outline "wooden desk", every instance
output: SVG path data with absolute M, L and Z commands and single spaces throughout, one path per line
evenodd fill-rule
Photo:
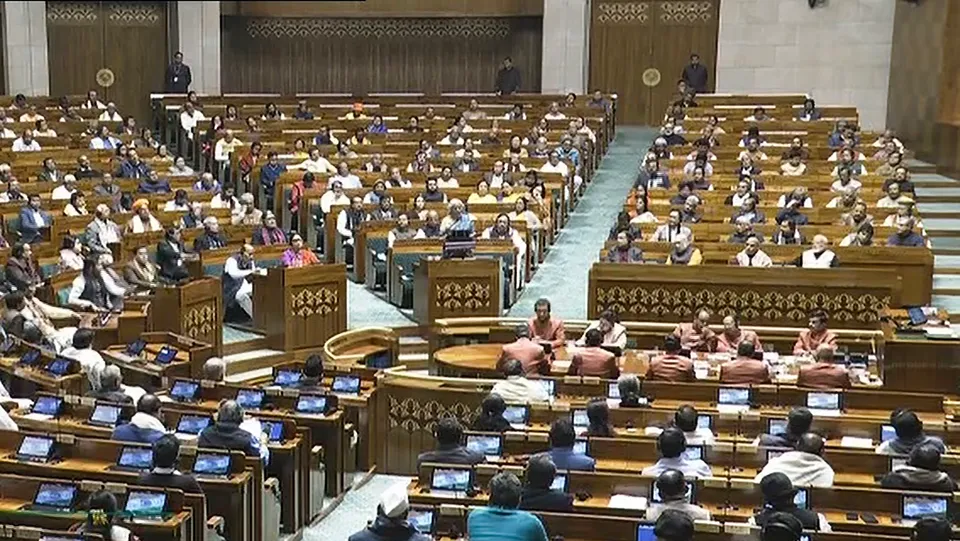
M 346 330 L 347 322 L 346 266 L 342 264 L 325 264 L 298 268 L 271 267 L 265 276 L 253 275 L 254 322 L 255 326 L 266 331 L 266 337 L 271 348 L 287 351 L 320 348 L 331 337 Z
M 204 362 L 213 355 L 213 346 L 187 337 L 167 332 L 146 332 L 138 338 L 148 343 L 139 357 L 132 357 L 126 354 L 127 345 L 113 345 L 100 351 L 107 361 L 120 367 L 124 375 L 124 381 L 130 384 L 142 386 L 152 392 L 163 387 L 163 378 L 190 377 L 195 374 L 200 374 Z M 173 362 L 162 366 L 154 360 L 158 352 L 165 347 L 174 348 L 177 352 Z
M 151 306 L 152 331 L 164 331 L 187 337 L 193 340 L 211 345 L 215 356 L 222 355 L 222 332 L 223 310 L 222 287 L 220 279 L 207 277 L 193 280 L 181 286 L 157 288 Z M 190 368 L 195 378 L 200 376 L 201 364 Z
M 414 269 L 414 309 L 415 319 L 423 324 L 431 324 L 437 319 L 447 317 L 496 316 L 502 314 L 504 293 L 504 276 L 501 259 L 474 258 L 465 260 L 431 260 L 423 261 Z

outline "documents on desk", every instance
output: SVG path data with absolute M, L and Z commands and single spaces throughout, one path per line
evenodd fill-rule
M 608 505 L 611 508 L 625 509 L 644 510 L 647 508 L 647 498 L 643 497 L 621 494 L 615 494 L 610 497 Z
M 871 438 L 867 438 L 850 436 L 843 436 L 840 443 L 841 447 L 849 448 L 868 449 L 872 449 L 876 446 Z

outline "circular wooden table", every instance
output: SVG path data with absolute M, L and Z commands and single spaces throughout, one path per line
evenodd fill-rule
M 497 343 L 489 344 L 476 344 L 453 346 L 437 350 L 434 354 L 433 359 L 437 367 L 439 375 L 450 377 L 471 377 L 494 378 L 499 379 L 503 377 L 497 369 L 497 362 L 500 356 L 503 344 Z M 555 350 L 555 360 L 551 375 L 561 376 L 567 372 L 569 356 L 565 346 Z

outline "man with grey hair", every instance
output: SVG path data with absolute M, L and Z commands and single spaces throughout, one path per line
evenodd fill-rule
M 460 199 L 454 198 L 448 202 L 448 214 L 441 222 L 440 228 L 444 235 L 453 232 L 468 232 L 472 234 L 474 231 L 474 221 L 472 216 L 467 213 L 464 204 Z
M 95 211 L 94 218 L 87 226 L 85 230 L 84 237 L 85 242 L 91 252 L 101 254 L 111 254 L 110 245 L 120 243 L 122 235 L 120 227 L 114 222 L 110 218 L 111 211 L 108 205 L 101 203 L 96 206 Z
M 218 221 L 216 217 L 210 216 L 203 220 L 204 231 L 194 241 L 193 248 L 195 252 L 200 252 L 210 250 L 214 250 L 226 247 L 228 243 L 226 238 L 220 231 Z
M 86 395 L 97 399 L 110 402 L 125 403 L 133 403 L 132 398 L 123 391 L 122 384 L 122 374 L 120 368 L 115 365 L 107 365 L 98 376 L 99 387 L 92 390 Z
M 536 516 L 528 512 L 518 510 L 522 493 L 522 483 L 513 473 L 501 472 L 492 478 L 489 484 L 489 500 L 487 506 L 475 509 L 469 514 L 467 521 L 467 533 L 470 541 L 499 541 L 506 539 L 521 541 L 547 541 L 548 537 L 543 525 Z
M 253 194 L 248 192 L 241 195 L 239 199 L 242 207 L 240 211 L 231 215 L 231 221 L 232 225 L 252 225 L 256 226 L 261 225 L 263 218 L 263 211 L 256 208 Z
M 829 241 L 825 235 L 818 234 L 813 237 L 813 247 L 805 251 L 792 262 L 795 266 L 803 268 L 818 268 L 823 269 L 837 267 L 839 263 L 838 259 L 833 251 L 828 249 Z
M 202 367 L 202 379 L 207 381 L 220 382 L 224 381 L 225 377 L 226 365 L 223 359 L 219 357 L 211 357 L 205 361 Z
M 220 403 L 216 416 L 215 423 L 207 427 L 201 432 L 197 441 L 197 447 L 243 451 L 248 456 L 259 456 L 266 461 L 268 456 L 267 446 L 263 442 L 259 422 L 254 418 L 244 420 L 244 412 L 241 406 L 234 400 L 225 400 Z
M 522 403 L 533 402 L 544 402 L 549 401 L 550 397 L 544 387 L 538 382 L 526 378 L 524 374 L 524 367 L 518 359 L 509 359 L 502 364 L 502 371 L 506 378 L 497 382 L 493 387 L 491 392 L 501 396 L 505 401 Z
M 259 272 L 254 261 L 254 247 L 249 244 L 244 244 L 239 252 L 227 259 L 224 265 L 222 280 L 223 286 L 223 297 L 226 308 L 237 307 L 241 308 L 249 318 L 253 319 L 253 303 L 252 296 L 253 288 L 250 276 Z
M 914 231 L 915 223 L 915 218 L 908 216 L 899 216 L 896 221 L 897 231 L 888 237 L 887 242 L 887 246 L 918 247 L 922 247 L 926 246 L 926 241 L 923 236 Z

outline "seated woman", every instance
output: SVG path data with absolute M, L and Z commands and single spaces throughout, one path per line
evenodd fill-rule
M 104 266 L 102 256 L 93 256 L 85 260 L 81 274 L 74 279 L 68 298 L 68 305 L 73 308 L 101 312 L 122 310 L 123 298 L 126 293 L 124 286 L 115 279 L 113 273 L 107 272 Z
M 116 524 L 121 510 L 114 494 L 106 490 L 99 490 L 91 494 L 87 507 L 87 516 L 86 521 L 81 528 L 84 533 L 98 534 L 106 541 L 139 541 L 138 537 L 127 528 Z
M 649 223 L 659 223 L 658 218 L 648 209 L 648 202 L 646 198 L 637 198 L 635 208 L 630 213 L 630 219 L 629 223 L 632 225 L 637 225 Z
M 708 180 L 705 168 L 700 166 L 698 166 L 693 169 L 692 177 L 690 181 L 694 190 L 705 191 L 713 191 L 714 189 L 712 183 Z
M 742 148 L 746 148 L 749 144 L 750 140 L 755 139 L 760 147 L 766 145 L 766 140 L 760 133 L 758 126 L 751 126 L 740 140 L 738 143 L 738 147 Z
M 291 268 L 301 267 L 320 264 L 319 260 L 312 250 L 305 248 L 302 236 L 298 233 L 293 233 L 290 238 L 290 247 L 282 254 L 282 263 L 284 267 Z
M 150 294 L 155 288 L 159 286 L 159 267 L 150 260 L 149 253 L 145 246 L 141 246 L 136 249 L 134 257 L 124 266 L 124 278 L 127 283 L 134 287 L 134 294 L 141 295 Z
M 643 263 L 643 253 L 641 249 L 630 244 L 631 239 L 627 231 L 618 231 L 616 239 L 617 244 L 608 250 L 606 258 L 606 262 L 619 263 Z
M 157 245 L 156 256 L 160 279 L 169 283 L 178 283 L 189 279 L 189 272 L 184 263 L 184 257 L 189 255 L 183 244 L 181 230 L 175 226 L 166 230 L 164 239 Z
M 485 180 L 480 180 L 476 186 L 476 191 L 469 196 L 467 203 L 471 205 L 474 204 L 497 203 L 497 197 L 489 192 L 489 183 Z
M 64 207 L 63 212 L 65 216 L 77 216 L 88 215 L 89 213 L 86 207 L 86 202 L 84 194 L 80 191 L 76 191 L 70 195 L 69 203 Z
M 686 235 L 680 234 L 674 240 L 672 248 L 666 260 L 666 265 L 682 265 L 693 266 L 702 264 L 702 254 L 698 248 L 693 247 L 691 239 Z
M 163 211 L 167 212 L 185 212 L 190 210 L 190 201 L 188 193 L 185 189 L 177 189 L 174 193 L 174 198 L 171 200 L 165 203 Z
M 873 241 L 874 229 L 871 223 L 866 222 L 861 224 L 858 228 L 846 236 L 840 241 L 839 246 L 843 247 L 850 246 L 873 246 Z
M 70 235 L 66 235 L 62 240 L 61 244 L 61 248 L 59 253 L 60 257 L 58 265 L 58 269 L 62 272 L 72 270 L 82 270 L 84 263 L 84 259 L 82 253 L 82 245 L 79 239 Z
M 802 158 L 799 152 L 793 151 L 787 157 L 787 161 L 781 165 L 781 175 L 786 176 L 801 176 L 807 173 L 807 165 L 802 162 Z
M 510 139 L 508 148 L 502 152 L 502 158 L 510 158 L 514 154 L 518 155 L 522 158 L 526 158 L 529 154 L 527 149 L 522 144 L 522 138 L 518 135 L 513 135 Z
M 514 190 L 513 182 L 509 179 L 503 179 L 499 194 L 496 196 L 498 202 L 515 203 L 522 195 L 522 194 Z
M 427 154 L 423 152 L 417 152 L 413 161 L 409 163 L 406 169 L 406 173 L 423 173 L 425 174 L 434 172 L 435 168 L 428 160 Z
M 542 222 L 537 214 L 529 209 L 528 200 L 524 197 L 521 196 L 516 199 L 514 206 L 514 210 L 508 216 L 513 223 L 518 220 L 522 220 L 526 221 L 527 227 L 528 230 L 535 231 L 540 230 L 543 226 Z
M 384 134 L 388 133 L 388 129 L 384 122 L 382 115 L 375 115 L 371 123 L 367 128 L 367 132 L 371 133 Z

